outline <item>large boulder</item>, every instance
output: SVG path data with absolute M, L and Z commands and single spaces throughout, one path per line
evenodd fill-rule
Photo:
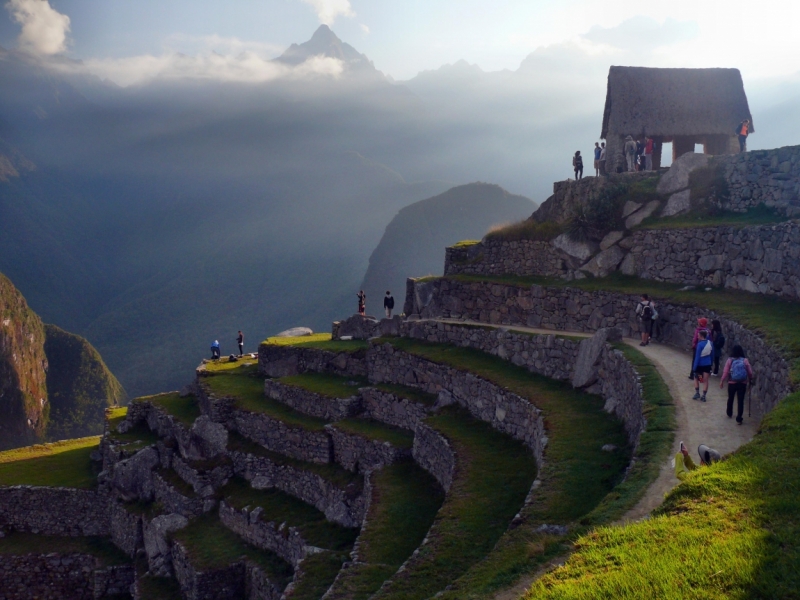
M 313 334 L 313 330 L 307 327 L 294 327 L 281 332 L 272 337 L 296 337 L 309 336 Z
M 617 341 L 622 339 L 621 331 L 617 328 L 600 328 L 592 337 L 582 340 L 579 345 L 578 355 L 573 372 L 572 381 L 573 388 L 585 388 L 596 382 L 598 378 L 598 363 L 605 346 L 606 342 Z
M 625 235 L 623 231 L 612 231 L 607 234 L 603 238 L 600 243 L 600 250 L 605 250 L 609 248 L 621 240 Z
M 599 249 L 598 244 L 592 241 L 580 242 L 572 240 L 567 233 L 557 236 L 552 242 L 553 246 L 570 256 L 583 261 L 587 260 L 595 254 Z
M 228 431 L 222 424 L 213 422 L 207 415 L 201 415 L 194 423 L 190 431 L 190 440 L 189 447 L 186 451 L 186 458 L 193 460 L 200 460 L 213 458 L 226 452 L 228 440 Z
M 687 189 L 671 195 L 661 213 L 663 217 L 672 216 L 686 212 L 691 208 L 690 194 L 690 190 Z
M 122 460 L 113 467 L 112 485 L 125 501 L 141 500 L 147 502 L 152 500 L 154 496 L 154 491 L 152 471 L 160 464 L 159 454 L 152 446 L 138 452 L 128 459 Z
M 689 177 L 691 172 L 699 168 L 706 167 L 710 159 L 710 155 L 695 153 L 688 153 L 681 156 L 673 162 L 669 170 L 661 178 L 657 187 L 657 193 L 665 195 L 671 194 L 689 187 Z
M 380 335 L 380 324 L 374 317 L 364 316 L 355 314 L 339 323 L 338 332 L 339 337 L 352 337 L 352 339 L 357 339 L 366 340 Z
M 642 221 L 653 214 L 660 204 L 659 200 L 653 200 L 644 205 L 645 206 L 635 212 L 626 219 L 625 226 L 628 229 L 640 224 Z
M 180 514 L 174 513 L 155 517 L 152 521 L 143 520 L 143 534 L 144 548 L 147 556 L 149 571 L 156 576 L 165 577 L 172 576 L 171 546 L 169 539 L 170 534 L 183 528 L 188 525 L 188 519 Z
M 618 266 L 625 256 L 625 252 L 618 246 L 614 245 L 596 255 L 580 269 L 587 272 L 596 277 L 605 277 L 611 272 L 616 270 Z

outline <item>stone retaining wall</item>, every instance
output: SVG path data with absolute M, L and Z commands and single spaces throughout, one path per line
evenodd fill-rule
M 410 455 L 410 450 L 396 447 L 389 443 L 371 439 L 337 429 L 335 425 L 326 425 L 326 430 L 331 437 L 335 462 L 351 471 L 364 473 L 393 463 Z
M 546 441 L 543 420 L 539 410 L 525 399 L 470 373 L 464 372 L 420 358 L 396 349 L 388 344 L 373 344 L 366 354 L 371 381 L 394 383 L 420 388 L 427 392 L 450 398 L 464 407 L 477 418 L 489 423 L 497 430 L 525 443 L 533 452 L 540 466 Z
M 360 389 L 365 417 L 394 426 L 413 431 L 420 422 L 428 416 L 425 405 L 370 387 Z
M 205 469 L 199 469 L 193 467 L 179 456 L 174 456 L 171 461 L 171 467 L 185 482 L 193 487 L 195 493 L 199 496 L 205 498 L 209 498 L 213 496 L 217 490 L 225 486 L 232 475 L 233 477 L 233 467 L 229 464 L 223 461 L 218 465 Z
M 514 274 L 518 276 L 538 276 L 565 277 L 573 270 L 581 266 L 582 262 L 575 260 L 556 249 L 550 241 L 519 240 L 509 241 L 488 238 L 475 245 L 446 247 L 444 274 L 449 275 L 463 274 L 468 275 L 495 275 Z
M 260 519 L 263 511 L 260 507 L 249 511 L 247 507 L 239 511 L 221 500 L 219 510 L 220 520 L 226 527 L 256 547 L 274 552 L 295 568 L 313 549 L 309 548 L 298 529 L 294 527 L 280 528 L 282 524 L 271 521 L 267 522 Z
M 153 476 L 154 491 L 155 501 L 161 504 L 167 513 L 175 513 L 190 519 L 201 515 L 205 512 L 212 509 L 215 504 L 213 499 L 204 500 L 204 499 L 196 496 L 188 497 L 180 492 L 156 472 Z
M 334 398 L 315 393 L 296 386 L 286 385 L 276 380 L 265 379 L 265 394 L 270 398 L 287 405 L 296 410 L 305 414 L 330 421 L 345 419 L 358 413 L 361 409 L 361 398 L 357 393 L 357 389 L 353 387 L 354 395 L 347 398 Z
M 419 423 L 416 427 L 412 455 L 415 461 L 435 478 L 446 492 L 448 493 L 455 473 L 456 463 L 456 457 L 447 439 L 441 434 L 423 423 Z
M 337 353 L 320 349 L 291 346 L 279 346 L 263 343 L 259 347 L 258 359 L 260 372 L 269 377 L 280 377 L 304 373 L 309 371 L 318 372 L 328 372 L 344 376 L 359 377 L 366 377 L 366 365 L 364 359 L 364 352 L 341 352 Z
M 342 489 L 315 473 L 285 465 L 279 465 L 265 457 L 235 451 L 230 453 L 235 473 L 251 482 L 252 487 L 263 489 L 274 487 L 299 499 L 313 506 L 325 514 L 326 519 L 346 527 L 358 527 L 363 519 L 366 508 L 367 499 L 361 489 Z
M 110 533 L 113 543 L 130 557 L 134 557 L 138 549 L 143 546 L 143 542 L 142 521 L 140 516 L 127 511 L 124 504 L 120 502 L 109 502 L 110 520 Z
M 95 491 L 67 488 L 23 486 L 0 487 L 0 529 L 9 529 L 47 535 L 74 536 L 106 536 L 110 534 L 110 516 L 108 496 Z
M 172 547 L 172 562 L 176 578 L 179 582 L 184 600 L 239 600 L 246 597 L 246 569 L 244 561 L 235 562 L 223 568 L 200 572 L 194 568 L 184 547 L 178 542 L 173 542 Z
M 450 279 L 439 279 L 425 284 L 431 287 L 429 306 L 414 306 L 415 311 L 442 317 L 508 325 L 519 325 L 538 328 L 584 332 L 593 332 L 605 327 L 618 327 L 626 337 L 637 337 L 640 325 L 633 309 L 640 298 L 634 295 L 603 291 L 591 291 L 566 287 L 524 286 L 506 285 L 489 282 L 462 282 Z M 659 314 L 654 339 L 681 349 L 689 349 L 698 316 L 719 319 L 727 339 L 726 346 L 727 351 L 737 343 L 744 347 L 756 373 L 756 380 L 753 391 L 753 410 L 762 415 L 770 410 L 791 391 L 790 365 L 782 355 L 757 335 L 730 318 L 713 310 L 672 302 L 661 302 L 655 298 Z M 688 351 L 686 355 L 687 375 L 690 369 L 691 357 Z

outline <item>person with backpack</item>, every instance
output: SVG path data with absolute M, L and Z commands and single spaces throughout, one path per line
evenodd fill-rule
M 220 357 L 220 345 L 217 339 L 211 344 L 212 360 L 218 360 Z
M 365 317 L 365 309 L 366 295 L 364 291 L 361 289 L 357 295 L 358 303 L 358 314 Z
M 626 158 L 627 164 L 627 171 L 631 172 L 635 170 L 635 165 L 637 150 L 637 143 L 633 140 L 632 136 L 628 135 L 626 139 L 624 146 L 624 154 Z
M 636 308 L 636 313 L 640 320 L 640 327 L 641 339 L 640 346 L 645 346 L 649 344 L 652 334 L 653 324 L 657 315 L 655 308 L 655 304 L 649 299 L 649 295 L 645 293 L 641 295 L 641 299 Z
M 691 349 L 692 355 L 692 364 L 694 364 L 695 351 L 700 338 L 700 334 L 703 330 L 707 333 L 707 337 L 710 337 L 711 333 L 708 327 L 708 318 L 702 317 L 698 319 L 698 325 L 695 329 L 692 341 Z M 694 381 L 695 377 L 694 370 L 692 370 L 688 378 Z
M 736 130 L 737 135 L 740 147 L 740 153 L 746 152 L 746 144 L 747 138 L 749 134 L 750 128 L 750 123 L 749 119 L 746 119 L 740 123 Z
M 390 291 L 386 290 L 386 295 L 384 299 L 384 306 L 386 318 L 392 319 L 392 311 L 394 307 L 394 299 Z
M 721 328 L 721 322 L 717 319 L 712 319 L 711 339 L 714 349 L 714 358 L 712 376 L 719 377 L 719 365 L 721 356 L 726 340 Z
M 594 166 L 596 173 L 597 178 L 600 174 L 600 158 L 602 150 L 600 146 L 599 142 L 595 142 L 594 155 Z
M 583 169 L 582 156 L 580 155 L 580 151 L 576 151 L 573 157 L 572 162 L 576 181 L 582 178 Z
M 741 425 L 743 421 L 743 417 L 744 399 L 748 384 L 752 384 L 754 377 L 751 365 L 745 355 L 743 348 L 738 344 L 733 347 L 730 356 L 726 362 L 720 384 L 721 390 L 727 380 L 728 382 L 728 397 L 726 415 L 731 418 L 732 414 L 734 395 L 738 399 L 736 423 Z
M 239 350 L 239 357 L 243 356 L 243 334 L 241 330 L 239 330 L 238 333 L 237 338 L 237 342 Z
M 699 338 L 695 351 L 695 358 L 693 364 L 693 371 L 695 374 L 695 393 L 692 399 L 706 402 L 706 398 L 709 385 L 710 375 L 713 359 L 713 345 L 709 337 L 709 333 L 706 329 L 699 332 Z M 703 392 L 701 397 L 699 390 L 699 386 L 702 381 L 704 387 Z

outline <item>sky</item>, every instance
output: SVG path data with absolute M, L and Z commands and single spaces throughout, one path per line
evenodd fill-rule
M 587 57 L 606 54 L 609 61 L 642 59 L 639 66 L 739 67 L 746 82 L 792 76 L 800 71 L 799 3 L 783 1 L 652 0 L 640 3 L 616 0 L 394 0 L 96 0 L 5 0 L 5 14 L 0 14 L 0 45 L 43 55 L 62 55 L 83 61 L 100 74 L 114 79 L 114 72 L 135 69 L 150 74 L 179 57 L 187 73 L 209 70 L 212 77 L 227 78 L 226 69 L 240 70 L 276 56 L 292 43 L 306 41 L 321 22 L 330 25 L 341 38 L 371 58 L 377 68 L 399 81 L 462 59 L 487 71 L 518 68 L 521 61 L 533 51 L 556 51 L 566 45 L 577 45 Z

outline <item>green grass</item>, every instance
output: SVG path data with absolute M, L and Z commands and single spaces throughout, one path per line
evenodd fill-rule
M 397 448 L 404 449 L 410 449 L 413 444 L 414 432 L 371 420 L 354 418 L 337 421 L 334 426 L 341 431 L 381 442 L 388 442 Z
M 389 579 L 421 543 L 429 529 L 444 499 L 444 492 L 433 477 L 412 461 L 408 460 L 390 465 L 372 474 L 372 500 L 366 526 L 362 531 L 359 541 L 360 548 L 359 561 L 363 563 L 350 567 L 339 580 L 330 600 L 345 598 L 352 600 L 366 600 L 380 587 L 385 580 Z
M 728 226 L 739 228 L 758 225 L 768 225 L 788 221 L 788 218 L 767 207 L 762 204 L 743 213 L 717 209 L 711 206 L 703 206 L 686 213 L 669 217 L 649 217 L 634 229 L 679 229 Z
M 622 527 L 601 527 L 580 538 L 575 545 L 575 552 L 564 566 L 543 577 L 533 585 L 526 598 L 562 599 L 617 598 L 709 598 L 752 599 L 797 598 L 800 587 L 800 494 L 800 394 L 796 393 L 787 398 L 762 421 L 760 433 L 726 460 L 695 472 L 669 494 L 664 504 L 651 519 Z
M 313 473 L 354 495 L 358 495 L 363 488 L 363 475 L 346 470 L 336 463 L 321 464 L 302 461 L 270 451 L 235 432 L 229 432 L 228 451 L 237 451 L 267 458 L 276 464 L 289 466 L 296 469 Z
M 177 490 L 179 493 L 188 498 L 195 498 L 196 496 L 193 487 L 184 480 L 172 469 L 161 468 L 156 471 L 163 480 Z
M 297 427 L 311 431 L 322 431 L 326 421 L 308 416 L 296 411 L 281 403 L 266 397 L 264 391 L 264 379 L 257 373 L 257 367 L 254 365 L 238 371 L 215 375 L 203 379 L 203 384 L 208 386 L 216 395 L 234 398 L 238 408 L 251 412 L 261 413 L 283 422 L 289 426 Z
M 120 433 L 113 430 L 109 432 L 109 439 L 118 444 L 122 444 L 124 449 L 130 452 L 137 450 L 156 443 L 160 439 L 156 433 L 150 430 L 146 422 L 142 421 L 124 433 Z
M 272 581 L 282 589 L 288 584 L 292 576 L 292 567 L 274 553 L 259 549 L 245 542 L 222 524 L 216 514 L 206 514 L 193 521 L 185 528 L 174 533 L 173 537 L 185 547 L 193 565 L 198 570 L 205 571 L 223 568 L 243 558 L 247 558 L 262 568 Z
M 182 398 L 178 392 L 173 392 L 137 399 L 140 401 L 147 401 L 158 407 L 163 408 L 166 412 L 174 417 L 180 422 L 190 428 L 197 417 L 201 414 L 197 398 L 193 394 Z
M 87 554 L 98 558 L 103 566 L 128 564 L 132 561 L 107 538 L 101 537 L 74 537 L 48 536 L 13 531 L 0 538 L 0 555 L 47 554 L 51 553 L 66 554 Z
M 346 377 L 328 373 L 307 372 L 302 374 L 278 378 L 279 382 L 285 385 L 298 387 L 323 396 L 343 399 L 350 398 L 358 393 L 358 388 L 369 385 L 365 379 L 356 377 Z
M 291 595 L 292 600 L 317 600 L 322 597 L 332 584 L 341 569 L 344 562 L 350 560 L 349 552 L 342 552 L 326 551 L 308 556 L 301 565 L 302 576 L 296 584 Z
M 530 450 L 520 443 L 496 431 L 488 424 L 474 418 L 462 409 L 448 407 L 425 421 L 448 438 L 457 456 L 458 468 L 453 482 L 428 536 L 429 542 L 421 548 L 417 557 L 404 572 L 393 576 L 391 587 L 375 596 L 379 598 L 411 600 L 429 598 L 444 588 L 487 554 L 506 530 L 514 516 L 520 509 L 536 475 L 536 465 Z
M 501 227 L 491 229 L 486 235 L 486 240 L 513 241 L 523 240 L 540 241 L 549 241 L 555 238 L 559 235 L 564 232 L 564 226 L 556 223 L 549 222 L 539 223 L 530 219 L 524 220 Z
M 428 406 L 433 406 L 437 400 L 437 395 L 425 392 L 419 389 L 397 384 L 380 383 L 376 384 L 370 384 L 370 387 L 373 387 L 383 392 L 389 393 L 401 398 Z
M 205 368 L 208 373 L 216 373 L 227 372 L 254 365 L 257 365 L 258 361 L 256 358 L 251 358 L 247 356 L 231 361 L 227 358 L 222 358 L 216 361 L 209 361 L 204 364 Z
M 151 575 L 146 575 L 139 578 L 138 582 L 140 594 L 143 599 L 152 600 L 173 600 L 181 597 L 180 586 L 175 578 L 169 577 L 155 577 Z
M 0 485 L 7 486 L 15 485 L 56 486 L 90 489 L 97 485 L 90 454 L 99 447 L 100 435 L 39 445 L 29 446 L 0 452 Z
M 105 417 L 108 424 L 109 430 L 115 430 L 118 425 L 126 418 L 128 410 L 127 406 L 123 407 L 106 408 Z
M 320 333 L 309 336 L 293 337 L 274 337 L 268 338 L 262 343 L 266 344 L 280 346 L 290 346 L 303 347 L 329 351 L 338 353 L 340 352 L 355 353 L 365 351 L 369 344 L 364 340 L 331 340 L 331 333 Z
M 465 247 L 469 247 L 477 244 L 480 243 L 480 240 L 461 240 L 453 245 L 453 247 L 458 248 Z
M 358 529 L 346 527 L 327 521 L 324 514 L 314 507 L 294 497 L 276 489 L 259 490 L 252 488 L 245 479 L 234 477 L 221 491 L 222 496 L 228 504 L 240 510 L 246 506 L 263 508 L 261 519 L 265 521 L 274 521 L 279 524 L 283 523 L 299 529 L 305 541 L 314 546 L 331 550 L 349 551 L 358 535 Z

